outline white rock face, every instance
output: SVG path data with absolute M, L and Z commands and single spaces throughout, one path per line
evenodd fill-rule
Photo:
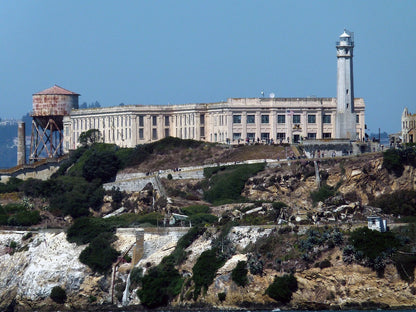
M 251 226 L 234 226 L 228 236 L 231 241 L 235 246 L 237 250 L 241 251 L 248 246 L 248 244 L 256 242 L 256 240 L 264 236 L 268 236 L 272 230 L 271 228 L 265 229 L 261 227 Z
M 78 260 L 79 255 L 86 246 L 79 246 L 69 243 L 64 232 L 48 232 L 32 233 L 33 236 L 25 241 L 21 239 L 27 233 L 23 232 L 2 232 L 0 236 L 0 245 L 4 251 L 5 245 L 9 245 L 11 241 L 16 242 L 20 248 L 25 248 L 21 251 L 18 251 L 11 255 L 7 253 L 0 254 L 0 299 L 12 288 L 17 287 L 17 295 L 28 299 L 35 300 L 50 296 L 51 289 L 55 286 L 60 286 L 69 292 L 78 290 L 83 281 L 85 276 L 89 274 L 90 270 Z

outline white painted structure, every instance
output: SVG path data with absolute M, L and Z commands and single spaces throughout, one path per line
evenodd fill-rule
M 347 138 L 352 140 L 356 140 L 356 117 L 354 103 L 353 67 L 353 55 L 354 41 L 353 34 L 345 30 L 340 37 L 340 41 L 336 43 L 337 55 L 337 101 L 336 138 Z
M 371 230 L 375 230 L 381 232 L 386 232 L 387 230 L 387 220 L 381 218 L 381 217 L 369 216 L 371 217 L 367 217 L 368 224 L 368 228 Z
M 315 97 L 301 98 L 231 98 L 224 102 L 193 104 L 167 105 L 136 105 L 72 110 L 69 116 L 64 117 L 64 152 L 77 148 L 80 134 L 91 129 L 99 129 L 104 142 L 117 144 L 122 147 L 133 147 L 137 145 L 156 141 L 168 136 L 212 142 L 227 143 L 269 142 L 278 143 L 296 143 L 304 140 L 337 139 L 362 140 L 365 135 L 365 104 L 362 98 L 354 98 L 352 61 L 354 42 L 350 33 L 344 31 L 337 45 L 338 78 L 337 83 L 337 98 L 319 98 Z

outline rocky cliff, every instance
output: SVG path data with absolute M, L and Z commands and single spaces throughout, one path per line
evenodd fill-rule
M 416 306 L 416 285 L 414 281 L 408 282 L 401 280 L 394 265 L 388 262 L 382 278 L 371 269 L 357 264 L 348 264 L 343 261 L 342 247 L 314 246 L 309 259 L 304 260 L 299 250 L 300 241 L 309 227 L 320 226 L 346 228 L 365 225 L 366 216 L 381 210 L 367 206 L 372 199 L 380 195 L 403 189 L 413 190 L 416 186 L 414 167 L 406 167 L 399 179 L 382 168 L 382 159 L 380 155 L 370 155 L 365 158 L 356 157 L 337 159 L 327 159 L 316 163 L 306 160 L 283 163 L 268 169 L 249 179 L 242 194 L 253 200 L 287 203 L 287 207 L 281 210 L 278 218 L 268 225 L 234 227 L 227 236 L 233 250 L 205 294 L 194 301 L 190 295 L 192 287 L 184 286 L 181 293 L 171 304 L 176 307 L 209 306 L 224 308 L 251 307 L 312 308 L 351 308 Z M 31 310 L 95 309 L 109 306 L 112 302 L 119 306 L 135 306 L 140 304 L 135 288 L 125 292 L 131 265 L 127 263 L 118 267 L 113 287 L 111 274 L 101 275 L 94 273 L 77 259 L 85 247 L 68 243 L 64 231 L 2 231 L 0 237 L 0 308 L 18 311 Z M 171 233 L 147 233 L 144 237 L 144 254 L 138 265 L 145 271 L 159 263 L 163 257 L 171 252 L 184 231 Z M 298 288 L 288 305 L 282 306 L 264 293 L 275 277 L 292 271 L 298 281 Z M 189 280 L 198 257 L 202 252 L 211 248 L 213 241 L 220 234 L 216 228 L 210 228 L 186 249 L 188 259 L 177 268 L 184 278 Z M 212 208 L 219 217 L 241 219 L 247 213 L 264 214 L 272 208 L 266 203 L 247 211 L 245 204 L 226 205 Z M 262 272 L 248 272 L 248 286 L 240 287 L 232 281 L 231 273 L 239 261 L 253 261 L 262 264 Z M 336 186 L 340 194 L 330 200 L 313 205 L 309 192 L 317 189 L 317 171 L 321 180 L 330 186 Z M 58 305 L 49 298 L 53 286 L 65 288 L 68 298 L 64 305 Z M 120 234 L 113 246 L 121 252 L 134 243 L 134 236 Z M 199 184 L 192 180 L 179 182 L 182 188 Z M 169 204 L 172 210 L 181 201 L 174 201 Z M 224 301 L 219 300 L 218 293 L 226 293 Z M 174 187 L 173 181 L 165 182 Z M 319 266 L 325 260 L 327 265 Z

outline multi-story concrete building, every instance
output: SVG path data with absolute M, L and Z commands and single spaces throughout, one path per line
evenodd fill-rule
M 70 115 L 64 117 L 64 150 L 68 151 L 77 147 L 80 134 L 91 129 L 99 130 L 104 142 L 116 144 L 123 147 L 133 147 L 139 144 L 152 142 L 168 136 L 212 142 L 231 143 L 258 141 L 280 143 L 296 143 L 302 140 L 335 139 L 363 140 L 365 133 L 365 104 L 362 98 L 354 98 L 352 62 L 354 42 L 351 34 L 344 31 L 336 45 L 337 51 L 337 98 L 230 98 L 226 102 L 195 104 L 165 105 L 134 105 L 100 108 L 72 110 Z

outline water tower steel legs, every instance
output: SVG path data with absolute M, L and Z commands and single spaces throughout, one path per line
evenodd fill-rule
M 42 122 L 42 120 L 34 118 L 32 122 L 31 146 L 30 151 L 30 161 L 37 161 L 41 159 L 58 157 L 63 155 L 63 134 L 61 130 L 58 126 L 55 120 L 51 118 L 46 122 L 46 125 L 42 126 L 45 122 Z

